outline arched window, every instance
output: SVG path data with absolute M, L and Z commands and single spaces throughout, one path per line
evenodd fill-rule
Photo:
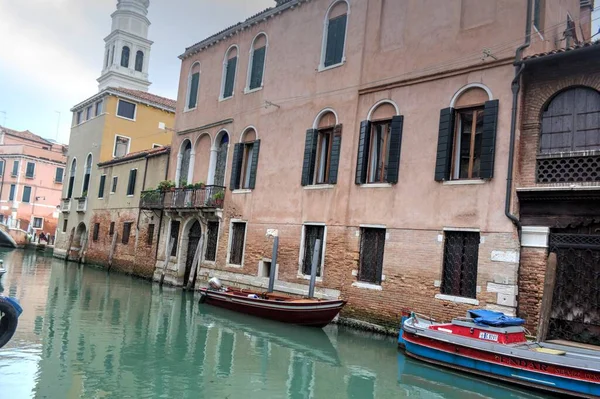
M 224 60 L 223 68 L 223 72 L 221 98 L 225 99 L 233 96 L 234 90 L 236 71 L 237 66 L 238 50 L 236 45 L 230 47 L 226 53 Z
M 229 141 L 229 136 L 227 132 L 223 130 L 218 134 L 216 142 L 217 158 L 215 167 L 214 178 L 214 185 L 219 186 L 224 186 L 225 182 L 225 174 Z
M 69 180 L 67 194 L 67 198 L 72 198 L 73 189 L 76 172 L 77 163 L 75 157 L 72 161 L 71 166 L 69 173 Z
M 105 63 L 105 67 L 108 67 L 109 63 L 110 55 L 110 49 L 111 48 L 107 49 Z
M 346 34 L 347 30 L 347 19 L 349 8 L 348 3 L 344 0 L 338 0 L 331 5 L 326 15 L 323 36 L 323 44 L 321 60 L 321 67 L 324 68 L 343 63 L 344 62 Z
M 144 53 L 141 51 L 137 51 L 136 55 L 135 66 L 135 70 L 139 72 L 142 72 L 143 68 L 144 58 Z
M 121 66 L 127 68 L 129 67 L 129 62 L 130 50 L 128 46 L 124 46 L 122 49 L 121 60 Z
M 458 90 L 452 99 L 450 108 L 443 109 L 440 113 L 439 131 L 435 175 L 435 181 L 471 179 L 489 179 L 493 177 L 495 144 L 498 110 L 498 100 L 492 100 L 492 93 L 487 87 L 479 83 L 472 83 Z
M 565 90 L 556 95 L 547 105 L 542 113 L 540 141 L 540 153 L 550 153 L 596 150 L 600 149 L 600 93 L 594 89 L 583 87 L 578 87 Z
M 179 161 L 179 171 L 178 188 L 192 182 L 188 182 L 189 170 L 190 165 L 191 153 L 192 146 L 190 140 L 186 140 L 182 145 L 179 156 L 180 160 Z
M 308 130 L 305 142 L 305 148 L 301 185 L 332 184 L 337 184 L 337 177 L 342 128 L 338 121 L 337 116 L 333 110 L 329 109 L 325 109 L 318 114 L 313 124 L 313 128 Z
M 200 68 L 200 63 L 194 63 L 189 73 L 188 80 L 186 102 L 186 109 L 188 110 L 196 108 L 197 104 L 199 90 Z
M 263 79 L 267 45 L 267 37 L 263 32 L 254 38 L 250 52 L 249 72 L 248 81 L 248 90 L 252 90 L 257 89 L 263 86 Z
M 82 190 L 82 195 L 83 197 L 87 196 L 87 192 L 89 188 L 89 184 L 90 180 L 92 165 L 92 154 L 88 154 L 86 161 L 84 175 Z
M 241 142 L 235 145 L 233 159 L 231 179 L 231 189 L 254 189 L 256 180 L 258 160 L 260 144 L 256 130 L 252 127 L 247 127 L 241 135 Z

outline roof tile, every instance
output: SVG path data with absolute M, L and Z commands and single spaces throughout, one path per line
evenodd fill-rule
M 154 103 L 161 106 L 174 109 L 176 108 L 176 101 L 171 99 L 146 92 L 127 88 L 119 87 L 110 87 L 111 90 L 134 97 L 147 102 Z
M 587 41 L 589 42 L 584 42 L 580 43 L 564 48 L 557 49 L 546 52 L 539 53 L 524 57 L 523 59 L 524 61 L 541 58 L 561 53 L 564 53 L 590 47 L 594 47 L 596 46 L 600 47 L 600 41 L 591 42 Z

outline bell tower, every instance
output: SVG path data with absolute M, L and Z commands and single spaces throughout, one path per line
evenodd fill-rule
M 112 15 L 112 27 L 111 32 L 105 39 L 105 51 L 101 76 L 97 79 L 100 91 L 108 87 L 121 87 L 146 91 L 151 84 L 148 79 L 148 67 L 152 42 L 148 38 L 148 31 L 150 23 L 147 17 L 150 0 L 117 0 L 117 9 Z

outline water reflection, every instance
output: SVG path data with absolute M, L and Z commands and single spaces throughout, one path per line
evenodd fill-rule
M 527 398 L 531 395 L 433 368 L 407 359 L 395 350 L 395 341 L 333 326 L 320 330 L 284 325 L 199 304 L 194 296 L 174 289 L 163 289 L 143 281 L 59 261 L 32 252 L 0 252 L 8 271 L 2 282 L 21 302 L 25 310 L 14 340 L 0 351 L 0 390 L 2 397 L 27 398 L 157 398 L 161 397 L 190 398 L 362 398 L 436 397 L 457 398 Z

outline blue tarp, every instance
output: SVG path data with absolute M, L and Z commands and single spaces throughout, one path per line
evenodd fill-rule
M 481 325 L 497 327 L 520 326 L 524 324 L 526 321 L 520 318 L 507 316 L 500 312 L 493 311 L 480 309 L 474 310 L 469 310 L 469 314 L 476 324 Z

